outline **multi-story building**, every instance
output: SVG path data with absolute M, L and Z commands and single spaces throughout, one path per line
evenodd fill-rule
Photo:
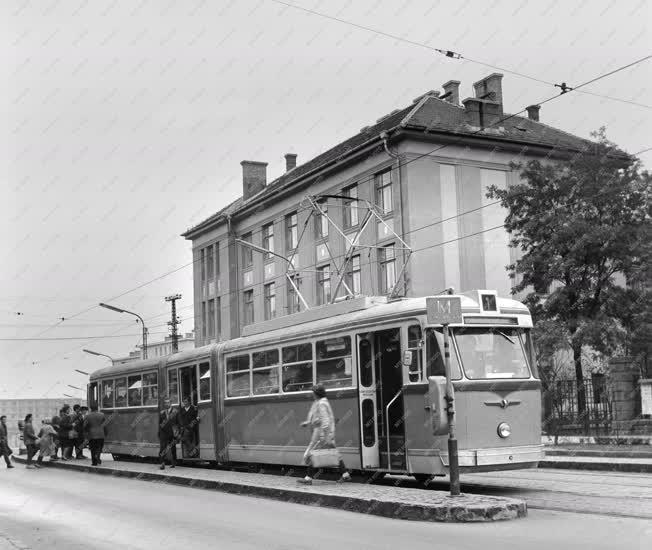
M 505 267 L 515 260 L 516 251 L 508 246 L 508 236 L 503 226 L 506 211 L 486 196 L 488 186 L 507 187 L 520 179 L 511 163 L 535 159 L 562 160 L 587 147 L 590 142 L 539 122 L 539 106 L 528 107 L 528 117 L 506 115 L 503 110 L 502 75 L 494 73 L 473 84 L 474 96 L 460 101 L 460 81 L 449 81 L 443 85 L 444 94 L 430 90 L 409 105 L 385 115 L 350 138 L 301 165 L 296 164 L 297 154 L 286 154 L 286 172 L 268 184 L 265 162 L 243 161 L 243 196 L 182 234 L 192 242 L 194 259 L 194 298 L 198 345 L 239 336 L 242 326 L 297 311 L 303 305 L 285 276 L 288 263 L 278 256 L 260 251 L 261 247 L 291 258 L 300 275 L 296 283 L 310 306 L 328 302 L 334 289 L 332 285 L 347 248 L 344 235 L 354 235 L 366 212 L 363 202 L 329 197 L 321 204 L 331 221 L 307 207 L 306 196 L 332 195 L 370 201 L 382 218 L 367 225 L 359 240 L 368 247 L 352 258 L 344 279 L 355 294 L 387 294 L 393 289 L 406 296 L 433 294 L 451 286 L 460 291 L 476 288 L 496 289 L 501 295 L 509 295 L 512 284 Z M 400 236 L 413 251 L 404 271 L 403 266 L 407 254 L 396 235 Z M 251 242 L 257 249 L 240 244 L 237 240 Z
M 164 340 L 160 342 L 149 342 L 147 346 L 147 354 L 148 358 L 153 358 L 165 356 L 173 353 L 172 348 L 172 336 L 166 336 Z M 178 350 L 181 351 L 188 349 L 193 349 L 195 346 L 195 337 L 194 332 L 178 335 Z M 140 360 L 142 357 L 142 345 L 138 345 L 139 350 L 131 351 L 128 356 L 115 358 L 112 361 L 114 365 L 123 364 Z

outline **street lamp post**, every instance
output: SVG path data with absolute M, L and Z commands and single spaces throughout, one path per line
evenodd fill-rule
M 90 374 L 87 372 L 83 371 L 79 369 L 75 369 L 74 368 L 75 372 L 81 373 L 80 374 L 88 376 Z
M 142 327 L 143 354 L 143 359 L 147 359 L 147 329 L 141 316 L 133 312 L 104 303 L 100 303 L 99 306 L 117 312 L 130 314 L 135 316 L 140 320 Z
M 87 349 L 83 349 L 83 352 L 93 355 L 106 357 L 112 361 L 112 363 L 114 363 L 114 359 L 110 356 L 102 353 Z M 74 369 L 83 374 L 89 374 L 84 372 L 77 369 Z

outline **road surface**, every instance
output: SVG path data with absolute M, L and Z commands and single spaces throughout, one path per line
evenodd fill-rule
M 409 548 L 413 550 L 439 548 L 498 550 L 520 549 L 583 548 L 602 549 L 625 548 L 632 550 L 647 548 L 652 536 L 652 520 L 540 510 L 533 510 L 526 519 L 486 524 L 449 524 L 402 521 L 341 511 L 136 480 L 93 475 L 56 469 L 27 470 L 18 464 L 14 470 L 0 469 L 0 549 L 46 548 L 50 550 L 197 548 L 242 549 L 368 549 L 372 550 Z

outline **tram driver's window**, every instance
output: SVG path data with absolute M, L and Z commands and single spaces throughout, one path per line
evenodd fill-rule
M 242 355 L 231 357 L 226 360 L 226 372 L 227 396 L 232 397 L 249 396 L 250 392 L 250 382 L 249 355 Z
M 341 337 L 333 338 L 316 342 L 316 374 L 317 382 L 323 384 L 324 387 L 329 388 L 348 387 L 352 385 L 351 337 Z
M 427 376 L 446 376 L 445 370 L 443 350 L 443 335 L 442 330 L 428 329 L 426 333 L 426 368 Z M 461 372 L 455 351 L 452 343 L 452 339 L 449 339 L 450 351 L 451 379 L 461 379 Z
M 313 356 L 311 343 L 305 343 L 282 348 L 282 378 L 281 385 L 284 393 L 310 390 L 313 384 Z
M 412 325 L 408 327 L 408 345 L 407 349 L 412 352 L 412 364 L 408 366 L 408 376 L 409 382 L 414 383 L 420 382 L 422 379 L 422 348 L 423 344 L 421 326 L 419 325 Z

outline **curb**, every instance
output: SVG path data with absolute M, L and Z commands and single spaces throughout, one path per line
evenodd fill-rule
M 610 471 L 629 473 L 652 473 L 652 464 L 632 463 L 593 462 L 582 462 L 558 460 L 552 461 L 543 460 L 539 462 L 538 468 L 572 469 L 579 470 Z
M 576 450 L 560 448 L 561 449 L 549 450 L 545 451 L 546 456 L 560 456 L 583 457 L 592 457 L 616 459 L 620 458 L 635 459 L 652 459 L 652 450 L 648 451 L 635 451 L 613 450 L 601 450 L 601 451 L 586 449 L 580 449 Z
M 267 487 L 248 484 L 243 482 L 197 479 L 160 473 L 117 470 L 100 466 L 94 467 L 78 464 L 67 464 L 45 462 L 46 467 L 73 470 L 102 475 L 127 478 L 217 491 L 244 496 L 254 496 L 298 504 L 335 508 L 342 510 L 404 520 L 435 522 L 489 522 L 521 518 L 527 516 L 527 504 L 523 501 L 509 498 L 491 497 L 491 501 L 484 505 L 469 501 L 478 501 L 478 496 L 462 495 L 458 497 L 446 497 L 450 502 L 439 504 L 425 504 L 414 502 L 406 502 L 321 493 L 313 491 L 276 487 Z M 26 459 L 14 457 L 16 462 L 24 463 Z

